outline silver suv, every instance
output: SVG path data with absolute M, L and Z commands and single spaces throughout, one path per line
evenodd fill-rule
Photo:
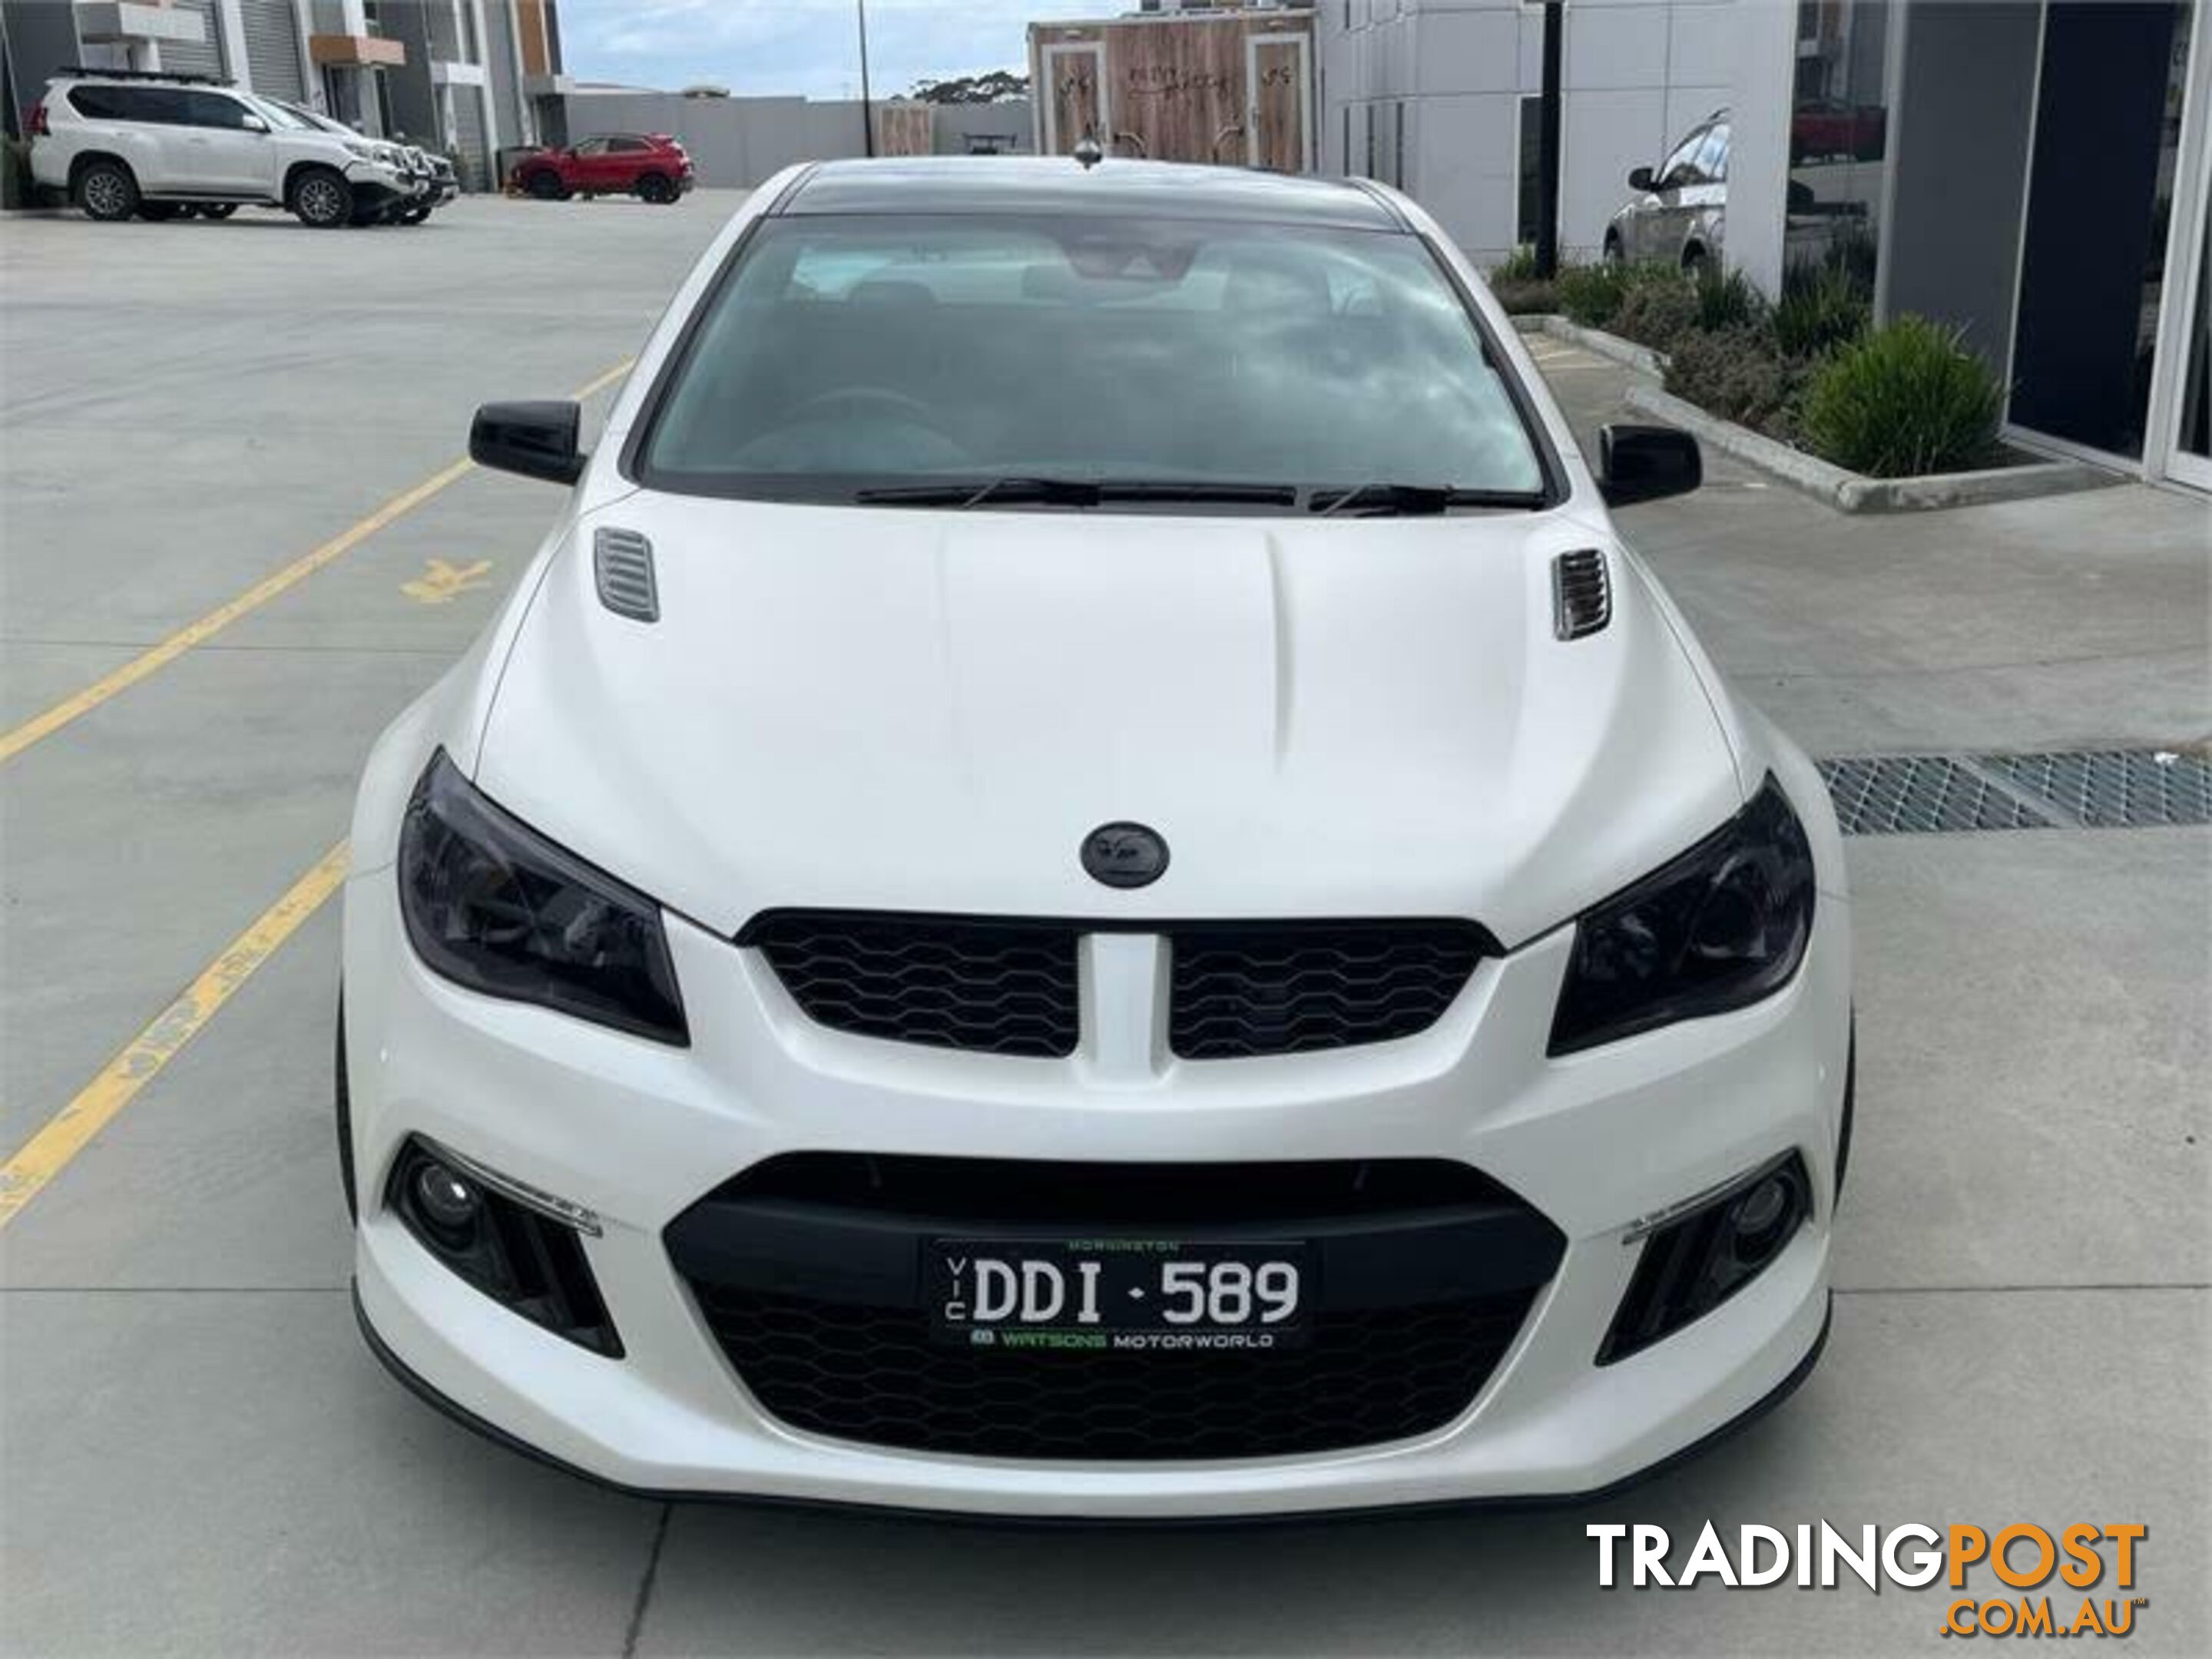
M 1677 144 L 1657 169 L 1638 166 L 1626 180 L 1638 195 L 1614 214 L 1604 234 L 1603 252 L 1607 261 L 1664 261 L 1695 274 L 1710 263 L 1717 266 L 1723 255 L 1730 131 L 1729 112 L 1724 108 L 1711 115 Z
M 361 222 L 413 198 L 417 189 L 395 147 L 283 116 L 252 96 L 205 77 L 81 70 L 55 76 L 30 117 L 33 178 L 42 187 L 65 191 L 93 219 L 168 218 L 187 210 L 218 216 L 240 204 L 284 207 L 309 226 L 331 228 Z

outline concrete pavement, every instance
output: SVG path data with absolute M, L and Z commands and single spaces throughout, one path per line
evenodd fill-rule
M 927 1652 L 1908 1653 L 1941 1650 L 1943 1591 L 1598 1590 L 1588 1521 L 1659 1522 L 1685 1544 L 1700 1523 L 2144 1522 L 2133 1652 L 2197 1653 L 2207 1645 L 2207 1158 L 2212 832 L 2183 829 L 1881 837 L 1850 843 L 1860 952 L 1861 1118 L 1838 1240 L 1836 1328 L 1821 1368 L 1778 1414 L 1665 1480 L 1595 1509 L 1189 1531 L 1064 1532 L 632 1500 L 604 1493 L 475 1440 L 392 1384 L 353 1333 L 327 1103 L 337 911 L 319 911 L 0 1237 L 0 1648 L 11 1654 Z M 0 228 L 0 718 L 10 726 L 93 679 L 446 465 L 480 398 L 568 392 L 631 350 L 730 202 L 707 192 L 676 208 L 465 202 L 424 230 L 315 237 L 277 220 L 111 228 L 43 219 Z M 373 733 L 462 647 L 556 511 L 553 491 L 473 474 L 158 673 L 0 767 L 0 1133 L 16 1146 L 343 830 L 354 775 Z M 2203 506 L 2139 489 L 1913 519 L 1843 519 L 1721 461 L 1707 492 L 1624 517 L 1723 665 L 1818 753 L 2185 741 L 2212 732 Z M 1546 341 L 1547 371 L 1586 428 L 1617 408 L 1622 371 Z M 443 604 L 402 592 L 433 558 L 490 570 Z M 149 381 L 118 343 L 174 336 Z

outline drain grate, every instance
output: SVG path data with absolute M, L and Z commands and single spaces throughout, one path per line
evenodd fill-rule
M 2051 827 L 2054 820 L 2008 794 L 1953 757 L 1866 757 L 1820 762 L 1820 769 L 1829 788 L 1844 834 L 1918 833 Z
M 2119 750 L 1981 757 L 1978 764 L 2002 775 L 2018 790 L 2055 805 L 2064 813 L 2091 827 L 2129 827 L 2212 823 L 2212 763 L 2201 755 Z

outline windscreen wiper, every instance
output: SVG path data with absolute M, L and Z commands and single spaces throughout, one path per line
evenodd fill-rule
M 1298 493 L 1290 485 L 1158 480 L 1103 481 L 1043 477 L 1011 476 L 988 480 L 874 488 L 857 491 L 854 498 L 858 503 L 970 508 L 988 503 L 1091 507 L 1114 502 L 1178 502 L 1294 507 Z
M 1454 508 L 1534 509 L 1543 507 L 1547 497 L 1540 490 L 1515 490 L 1376 482 L 1346 487 L 1316 487 L 1307 494 L 1307 510 L 1324 517 L 1343 509 L 1360 516 L 1440 514 Z

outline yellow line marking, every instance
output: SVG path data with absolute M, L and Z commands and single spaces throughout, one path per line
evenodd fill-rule
M 332 562 L 474 470 L 474 463 L 463 458 L 392 499 L 355 525 L 165 639 L 136 658 L 0 737 L 1 764 L 155 673 L 217 633 Z M 635 360 L 629 359 L 595 378 L 573 395 L 582 402 L 628 373 Z
M 338 889 L 346 872 L 349 848 L 342 840 L 231 944 L 162 1012 L 111 1060 L 106 1067 L 0 1168 L 0 1228 L 4 1228 L 207 1024 L 227 1000 Z
M 400 584 L 399 592 L 422 605 L 447 605 L 461 593 L 484 586 L 493 563 L 489 559 L 478 560 L 465 567 L 457 567 L 442 558 L 427 559 L 423 575 Z

